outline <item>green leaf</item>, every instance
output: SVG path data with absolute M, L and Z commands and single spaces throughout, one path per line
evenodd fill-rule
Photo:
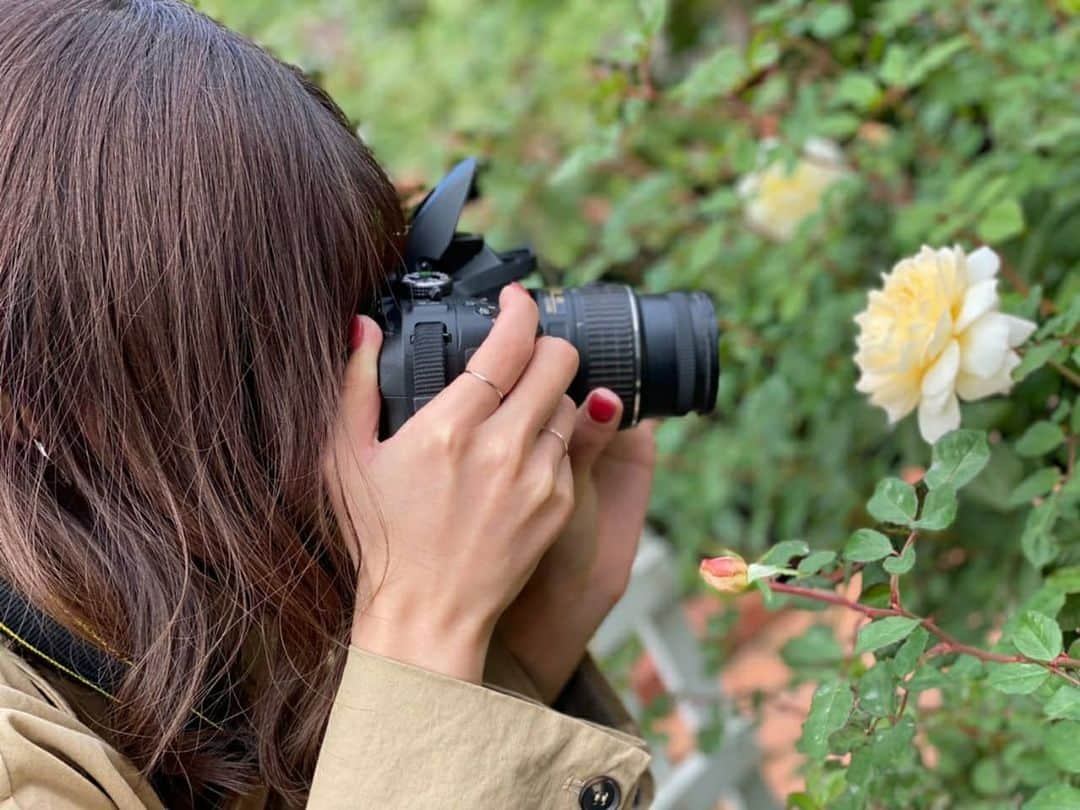
M 1015 447 L 1018 454 L 1029 457 L 1044 455 L 1059 446 L 1066 438 L 1060 425 L 1044 420 L 1033 423 L 1016 442 Z
M 1024 352 L 1021 362 L 1012 372 L 1012 379 L 1017 382 L 1021 381 L 1033 372 L 1045 365 L 1054 355 L 1062 345 L 1060 340 L 1054 340 L 1029 347 Z
M 863 528 L 852 534 L 847 543 L 843 552 L 845 559 L 854 562 L 872 562 L 892 554 L 894 550 L 891 542 L 888 537 L 878 531 Z
M 919 528 L 929 530 L 941 530 L 950 526 L 955 519 L 957 511 L 957 500 L 955 491 L 951 486 L 941 485 L 929 492 L 924 502 L 922 511 L 918 520 L 914 525 Z
M 867 110 L 881 95 L 881 89 L 871 76 L 860 73 L 848 73 L 842 77 L 837 86 L 834 101 L 839 104 L 849 104 L 858 110 Z
M 910 50 L 902 44 L 894 43 L 889 45 L 884 57 L 879 73 L 882 80 L 886 85 L 903 87 L 907 85 L 912 72 L 913 58 Z
M 977 792 L 985 796 L 993 796 L 999 794 L 1005 787 L 1005 776 L 1000 760 L 988 757 L 981 760 L 972 768 L 971 777 L 972 785 Z
M 1080 790 L 1066 785 L 1062 784 L 1043 787 L 1029 800 L 1023 804 L 1021 810 L 1080 810 Z
M 925 650 L 930 637 L 929 632 L 921 626 L 916 628 L 900 647 L 890 663 L 894 674 L 898 677 L 905 676 L 916 667 L 918 660 Z
M 785 810 L 822 810 L 821 806 L 808 794 L 803 792 L 792 793 L 787 796 Z
M 800 562 L 797 568 L 799 576 L 812 576 L 833 563 L 837 556 L 835 552 L 831 551 L 819 550 L 811 553 Z
M 1052 336 L 1062 337 L 1072 334 L 1080 324 L 1080 296 L 1076 296 L 1065 310 L 1052 317 L 1043 323 L 1035 334 L 1037 338 Z M 1076 123 L 1080 124 L 1080 118 Z
M 1041 665 L 1032 663 L 1001 663 L 991 662 L 987 664 L 988 674 L 988 681 L 992 687 L 1006 694 L 1029 694 L 1039 688 L 1051 674 Z
M 1047 754 L 1057 767 L 1069 773 L 1080 773 L 1080 723 L 1069 721 L 1062 721 L 1052 725 L 1044 735 L 1044 741 Z
M 674 96 L 692 106 L 698 105 L 728 93 L 736 88 L 746 76 L 746 64 L 742 54 L 736 48 L 729 46 L 720 46 L 709 58 L 699 62 L 675 89 Z
M 815 759 L 824 759 L 828 753 L 828 737 L 846 723 L 854 704 L 853 692 L 845 682 L 831 681 L 820 685 L 813 696 L 811 708 L 803 727 L 803 731 L 799 746 L 800 750 Z
M 1043 707 L 1044 712 L 1048 717 L 1061 719 L 1080 720 L 1080 688 L 1064 683 L 1051 697 Z
M 846 31 L 850 26 L 853 20 L 853 14 L 848 5 L 840 3 L 832 3 L 819 7 L 811 19 L 810 26 L 811 33 L 820 39 L 830 39 Z
M 890 556 L 883 561 L 883 567 L 886 572 L 893 575 L 902 575 L 907 573 L 914 567 L 916 560 L 916 554 L 914 545 L 910 545 L 901 551 L 900 556 Z
M 882 522 L 909 525 L 914 521 L 918 506 L 918 502 L 914 489 L 908 484 L 898 478 L 888 478 L 879 482 L 873 495 L 867 505 L 868 512 L 876 519 Z
M 1030 658 L 1041 661 L 1051 661 L 1063 652 L 1063 634 L 1056 620 L 1042 613 L 1028 610 L 1022 614 L 1011 639 L 1019 651 Z
M 932 490 L 942 486 L 950 486 L 957 491 L 977 476 L 991 458 L 985 432 L 973 430 L 955 430 L 944 436 L 934 445 L 932 453 L 932 464 L 925 477 L 925 484 Z
M 911 751 L 911 746 L 915 733 L 915 723 L 910 717 L 904 717 L 894 726 L 876 734 L 872 752 L 873 762 L 881 768 L 895 769 L 897 760 Z
M 991 244 L 1005 241 L 1023 232 L 1025 227 L 1024 214 L 1019 202 L 1014 198 L 1006 198 L 993 205 L 982 214 L 976 226 L 976 231 L 980 238 Z
M 1052 497 L 1035 507 L 1029 512 L 1021 538 L 1021 546 L 1025 556 L 1034 568 L 1039 569 L 1056 559 L 1060 550 L 1057 539 L 1052 533 L 1058 517 L 1058 501 Z
M 912 71 L 912 81 L 917 83 L 921 81 L 931 72 L 945 66 L 957 54 L 971 45 L 970 38 L 963 33 L 932 45 L 924 52 L 913 66 Z
M 858 705 L 862 710 L 875 717 L 883 717 L 890 716 L 895 710 L 895 697 L 896 679 L 885 662 L 879 662 L 865 673 L 858 681 Z
M 920 623 L 919 619 L 899 616 L 895 616 L 877 620 L 865 625 L 860 629 L 855 650 L 856 655 L 866 652 L 873 651 L 900 641 L 909 636 Z
M 801 540 L 787 540 L 778 543 L 773 546 L 760 558 L 759 562 L 766 565 L 785 566 L 796 556 L 804 556 L 810 551 L 806 542 Z
M 1068 566 L 1055 571 L 1047 578 L 1047 584 L 1067 594 L 1080 593 L 1080 566 Z
M 1048 493 L 1057 484 L 1061 477 L 1061 471 L 1056 467 L 1051 466 L 1043 468 L 1031 474 L 1020 483 L 1011 494 L 1006 504 L 1010 507 L 1015 507 L 1029 502 Z
M 659 33 L 663 27 L 667 13 L 667 0 L 638 0 L 639 9 L 642 17 L 644 30 L 647 35 L 653 36 Z
M 768 579 L 780 574 L 787 575 L 795 575 L 795 571 L 784 566 L 755 563 L 751 563 L 747 568 L 747 583 L 753 583 Z

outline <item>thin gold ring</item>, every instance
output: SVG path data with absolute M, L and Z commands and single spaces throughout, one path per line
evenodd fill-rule
M 468 374 L 483 382 L 492 388 L 499 398 L 500 404 L 505 397 L 504 393 L 491 379 L 479 372 L 466 368 L 463 373 Z
M 565 436 L 553 428 L 547 427 L 541 428 L 541 432 L 547 432 L 555 436 L 562 444 L 564 448 L 564 456 L 569 454 L 569 445 Z

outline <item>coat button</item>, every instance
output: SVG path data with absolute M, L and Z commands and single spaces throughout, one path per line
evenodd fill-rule
M 583 788 L 580 795 L 579 804 L 582 810 L 617 810 L 620 805 L 621 792 L 617 783 L 609 777 L 604 776 L 591 779 Z

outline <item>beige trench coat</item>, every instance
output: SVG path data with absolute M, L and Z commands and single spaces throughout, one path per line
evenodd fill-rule
M 553 708 L 539 702 L 529 678 L 508 652 L 497 644 L 492 647 L 483 686 L 443 676 L 351 647 L 321 750 L 308 805 L 311 810 L 429 808 L 544 810 L 590 810 L 648 808 L 653 792 L 648 753 L 631 719 L 588 655 Z M 156 810 L 164 806 L 132 764 L 82 722 L 73 707 L 92 699 L 52 673 L 35 667 L 0 643 L 0 810 Z M 241 810 L 261 810 L 266 798 L 254 795 Z

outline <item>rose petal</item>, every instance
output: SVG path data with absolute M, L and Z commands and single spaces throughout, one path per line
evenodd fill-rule
M 1005 319 L 1009 328 L 1008 341 L 1008 345 L 1012 348 L 1018 347 L 1028 340 L 1037 327 L 1036 323 L 1012 315 L 1002 314 L 1001 317 Z
M 922 381 L 921 390 L 924 397 L 933 397 L 952 389 L 960 364 L 960 348 L 958 342 L 954 340 L 949 342 L 938 358 L 925 374 Z
M 894 424 L 909 414 L 918 404 L 920 399 L 917 392 L 904 392 L 887 398 L 878 393 L 871 397 L 871 402 L 886 411 L 889 424 Z
M 965 294 L 962 308 L 954 327 L 956 332 L 961 332 L 978 319 L 996 307 L 998 300 L 996 279 L 991 278 L 977 283 L 969 287 Z
M 1000 313 L 989 313 L 975 322 L 959 339 L 961 351 L 961 369 L 964 373 L 980 377 L 988 377 L 993 375 L 1001 368 L 1008 350 L 1009 323 Z
M 745 589 L 748 585 L 747 566 L 744 560 L 739 557 L 727 556 L 703 560 L 699 567 L 699 572 L 703 580 L 714 589 L 724 593 L 737 593 Z
M 929 443 L 933 444 L 942 436 L 960 426 L 960 416 L 959 403 L 955 395 L 949 395 L 941 402 L 925 399 L 920 404 L 918 412 L 918 422 L 921 435 Z
M 1020 362 L 1020 356 L 1015 351 L 1008 351 L 1001 366 L 992 376 L 977 376 L 961 371 L 956 380 L 956 391 L 959 396 L 966 401 L 973 401 L 993 395 L 1006 393 L 1011 389 L 1013 382 L 1011 376 L 1012 371 Z
M 833 142 L 817 137 L 811 137 L 805 142 L 804 153 L 808 158 L 825 164 L 838 166 L 843 164 L 844 156 L 840 149 Z
M 754 197 L 760 185 L 760 176 L 756 173 L 752 173 L 741 179 L 736 188 L 737 195 L 744 199 L 748 199 Z
M 966 257 L 967 276 L 969 284 L 974 284 L 992 278 L 998 273 L 1000 266 L 1000 257 L 991 249 L 985 246 L 978 249 Z
M 924 357 L 933 358 L 938 357 L 945 350 L 953 335 L 953 328 L 950 311 L 946 308 L 941 314 L 927 343 Z

